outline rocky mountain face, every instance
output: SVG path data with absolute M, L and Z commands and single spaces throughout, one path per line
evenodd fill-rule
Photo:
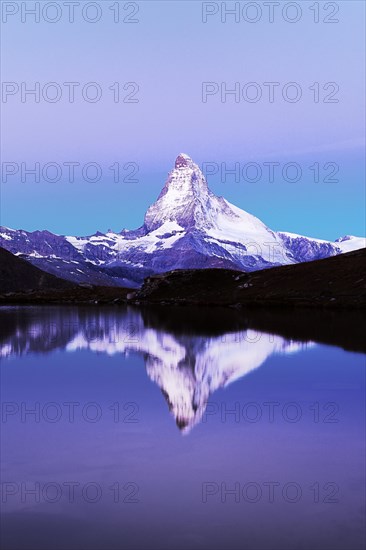
M 146 276 L 177 269 L 220 268 L 254 271 L 274 266 L 298 263 L 332 256 L 364 247 L 366 239 L 351 236 L 347 236 L 332 242 L 286 233 L 272 231 L 257 218 L 212 193 L 199 167 L 186 154 L 180 154 L 156 202 L 147 210 L 143 224 L 138 230 L 100 233 L 85 237 L 61 236 L 45 231 L 29 232 L 0 227 L 0 246 L 47 272 L 77 283 L 89 283 L 98 285 L 139 287 Z

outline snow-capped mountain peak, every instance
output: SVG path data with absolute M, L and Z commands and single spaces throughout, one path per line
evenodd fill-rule
M 222 197 L 216 196 L 209 188 L 206 180 L 198 165 L 194 163 L 188 155 L 181 153 L 175 161 L 175 168 L 170 172 L 167 180 L 157 200 L 148 210 L 145 216 L 145 228 L 147 232 L 151 232 L 167 224 L 176 230 L 208 232 L 212 238 L 221 238 L 225 240 L 243 243 L 248 239 L 253 240 L 253 236 L 261 236 L 266 241 L 273 241 L 273 235 L 259 219 L 232 205 Z
M 180 153 L 176 159 L 175 164 L 175 169 L 186 168 L 197 169 L 198 167 L 193 161 L 190 156 L 184 153 Z
M 188 155 L 181 153 L 177 158 L 175 162 L 175 168 L 169 173 L 168 178 L 156 202 L 150 206 L 145 215 L 145 226 L 148 231 L 153 231 L 167 222 L 175 222 L 182 228 L 186 229 L 194 227 L 199 228 L 203 227 L 206 228 L 215 225 L 215 211 L 220 208 L 219 200 L 209 189 L 206 181 L 199 167 L 192 160 Z
M 85 237 L 55 235 L 47 231 L 30 232 L 0 228 L 0 246 L 25 259 L 45 271 L 78 283 L 90 283 L 104 285 L 139 286 L 147 276 L 176 269 L 223 268 L 253 271 L 270 267 L 319 259 L 365 247 L 365 238 L 346 236 L 335 242 L 326 241 L 289 233 L 272 231 L 261 220 L 214 194 L 209 188 L 206 180 L 198 165 L 187 154 L 181 153 L 177 158 L 164 186 L 155 203 L 148 208 L 143 225 L 135 230 L 124 230 L 120 233 L 98 233 Z

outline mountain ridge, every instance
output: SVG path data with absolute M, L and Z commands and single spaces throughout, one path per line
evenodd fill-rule
M 273 231 L 257 218 L 232 204 L 224 198 L 216 196 L 209 188 L 207 182 L 200 169 L 187 154 L 181 153 L 176 159 L 174 167 L 157 199 L 147 210 L 142 226 L 134 230 L 123 230 L 119 233 L 109 231 L 105 233 L 100 232 L 84 237 L 57 235 L 47 231 L 29 232 L 0 227 L 0 246 L 47 272 L 78 284 L 87 283 L 108 286 L 139 287 L 146 276 L 178 269 L 199 269 L 216 267 L 250 272 L 281 265 L 289 265 L 328 257 L 365 247 L 365 239 L 360 237 L 344 236 L 333 242 L 290 233 Z
M 37 290 L 53 289 L 58 290 L 71 288 L 73 283 L 45 272 L 36 267 L 24 260 L 15 256 L 10 252 L 5 249 L 0 247 L 0 270 L 1 292 L 8 292 L 12 293 L 27 290 L 31 288 Z

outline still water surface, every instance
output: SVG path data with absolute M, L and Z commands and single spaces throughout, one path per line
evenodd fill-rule
M 1 308 L 1 328 L 0 338 L 1 371 L 2 549 L 83 550 L 152 549 L 345 550 L 365 547 L 365 355 L 351 342 L 346 351 L 332 341 L 332 346 L 301 336 L 290 318 L 286 328 L 259 331 L 251 326 L 250 318 L 236 312 L 157 309 L 50 307 Z

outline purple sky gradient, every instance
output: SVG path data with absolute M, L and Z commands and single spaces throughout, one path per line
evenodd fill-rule
M 56 103 L 21 101 L 18 93 L 1 105 L 3 118 L 2 161 L 28 164 L 54 162 L 95 162 L 103 166 L 103 177 L 97 185 L 77 179 L 70 185 L 66 172 L 58 183 L 34 183 L 30 176 L 24 184 L 17 175 L 2 184 L 1 224 L 26 229 L 46 228 L 59 233 L 88 234 L 98 230 L 132 228 L 141 225 L 146 207 L 156 198 L 178 153 L 186 152 L 199 164 L 212 161 L 226 164 L 270 161 L 297 162 L 306 167 L 319 163 L 336 162 L 339 166 L 339 182 L 331 184 L 314 183 L 308 171 L 297 184 L 285 184 L 280 177 L 273 184 L 222 183 L 219 178 L 208 179 L 214 191 L 261 218 L 271 227 L 334 240 L 345 233 L 364 235 L 364 70 L 364 4 L 360 2 L 339 2 L 338 24 L 313 23 L 312 2 L 301 2 L 302 18 L 296 23 L 287 23 L 279 14 L 271 24 L 264 8 L 262 19 L 256 23 L 235 23 L 232 17 L 222 24 L 219 13 L 202 23 L 202 2 L 140 2 L 137 24 L 114 24 L 109 1 L 101 2 L 103 17 L 94 25 L 82 20 L 78 11 L 72 25 L 65 16 L 56 24 L 31 22 L 21 23 L 19 14 L 10 17 L 3 27 L 2 81 L 24 83 L 31 87 L 36 83 L 98 82 L 104 94 L 98 103 L 86 103 L 77 91 L 75 104 L 68 103 L 64 86 L 63 97 Z M 202 103 L 202 82 L 226 83 L 228 89 L 238 83 L 256 82 L 263 88 L 263 98 L 256 103 L 236 102 L 231 95 L 222 103 L 218 93 Z M 139 167 L 139 183 L 112 183 L 108 167 L 115 163 L 136 162 Z M 114 103 L 109 86 L 116 82 L 135 82 L 139 84 L 138 103 Z M 315 103 L 309 86 L 314 83 L 337 82 L 339 103 Z M 295 81 L 302 89 L 302 99 L 296 103 L 285 102 L 281 96 L 282 86 Z M 279 82 L 274 103 L 269 103 L 263 82 Z M 320 1 L 322 19 L 328 14 Z

